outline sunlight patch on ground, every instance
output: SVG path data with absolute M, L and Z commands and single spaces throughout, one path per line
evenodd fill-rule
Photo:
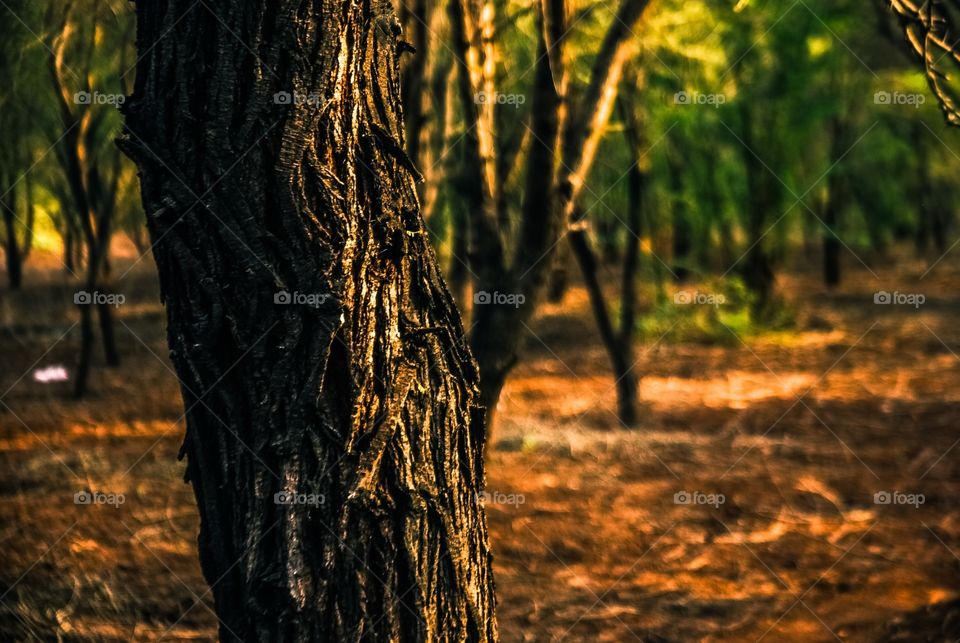
M 758 401 L 774 398 L 781 399 L 791 399 L 801 394 L 816 382 L 816 375 L 806 372 L 789 372 L 780 374 L 779 378 L 773 378 L 767 373 L 736 370 L 726 372 L 723 377 L 713 378 L 645 377 L 641 384 L 641 398 L 656 407 L 673 407 L 685 405 L 694 405 L 718 408 L 746 409 Z

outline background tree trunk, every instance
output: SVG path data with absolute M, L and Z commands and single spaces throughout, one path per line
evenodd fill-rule
M 840 260 L 841 244 L 837 229 L 848 202 L 848 190 L 842 166 L 838 167 L 849 145 L 847 138 L 847 128 L 841 117 L 837 116 L 830 123 L 831 131 L 830 160 L 832 170 L 827 178 L 827 196 L 823 211 L 822 224 L 825 228 L 823 232 L 823 276 L 825 285 L 832 288 L 838 285 L 841 279 L 841 265 Z
M 483 411 L 478 404 L 478 376 L 456 308 L 442 281 L 419 211 L 411 166 L 405 152 L 399 81 L 400 28 L 390 2 L 344 4 L 336 0 L 217 3 L 216 7 L 197 7 L 192 0 L 137 4 L 139 60 L 135 93 L 125 105 L 128 133 L 121 144 L 140 166 L 142 193 L 168 316 L 170 346 L 187 408 L 187 433 L 183 448 L 201 516 L 200 558 L 215 598 L 222 640 L 265 641 L 496 641 L 491 564 L 485 518 L 476 496 L 482 488 Z M 276 102 L 277 91 L 308 99 Z
M 23 257 L 17 235 L 16 216 L 17 201 L 15 185 L 8 188 L 6 194 L 0 198 L 0 208 L 2 208 L 5 231 L 5 241 L 4 248 L 8 281 L 9 290 L 20 290 L 22 283 L 22 269 Z M 9 181 L 4 181 L 2 185 L 9 185 Z

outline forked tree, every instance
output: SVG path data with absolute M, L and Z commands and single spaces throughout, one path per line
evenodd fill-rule
M 168 317 L 169 345 L 187 409 L 184 454 L 201 515 L 200 560 L 214 595 L 222 640 L 265 641 L 403 640 L 492 641 L 497 639 L 491 566 L 484 512 L 476 500 L 483 483 L 484 416 L 478 402 L 478 374 L 456 308 L 443 282 L 420 215 L 411 165 L 405 155 L 398 58 L 406 47 L 390 1 L 344 3 L 339 0 L 233 0 L 214 3 L 170 0 L 137 3 L 139 61 L 134 93 L 124 106 L 127 129 L 121 145 L 139 166 L 142 196 Z
M 493 100 L 477 100 L 477 96 L 496 96 L 494 72 L 497 55 L 492 37 L 496 13 L 494 0 L 452 0 L 450 7 L 453 42 L 458 68 L 457 92 L 465 115 L 464 160 L 466 224 L 470 249 L 468 257 L 476 291 L 522 295 L 524 305 L 484 305 L 473 308 L 471 343 L 482 373 L 481 395 L 490 428 L 505 380 L 518 361 L 522 340 L 547 284 L 554 253 L 568 232 L 586 225 L 578 214 L 587 180 L 614 104 L 623 68 L 639 41 L 635 29 L 649 0 L 620 0 L 596 53 L 586 85 L 576 88 L 566 69 L 566 45 L 575 24 L 567 15 L 571 7 L 566 0 L 541 0 L 536 4 L 538 23 L 529 125 L 525 125 L 527 146 L 516 140 L 513 146 L 497 147 Z M 517 230 L 510 230 L 507 200 L 503 196 L 504 179 L 519 165 L 526 167 Z M 632 401 L 637 395 L 633 389 L 629 394 Z

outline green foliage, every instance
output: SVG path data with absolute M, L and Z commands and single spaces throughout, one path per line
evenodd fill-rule
M 725 324 L 743 334 L 758 326 L 771 331 L 790 323 L 789 301 L 753 302 L 737 293 L 749 280 L 740 279 L 749 269 L 745 254 L 756 245 L 769 259 L 773 271 L 819 264 L 820 241 L 834 232 L 842 241 L 842 263 L 857 267 L 864 258 L 881 256 L 893 241 L 920 234 L 929 211 L 945 217 L 951 236 L 958 203 L 956 177 L 960 172 L 960 135 L 945 126 L 922 73 L 906 53 L 898 27 L 882 6 L 851 0 L 794 3 L 770 0 L 719 2 L 669 0 L 658 4 L 645 22 L 641 57 L 632 64 L 639 70 L 633 110 L 644 126 L 647 147 L 641 160 L 648 176 L 644 202 L 643 242 L 648 250 L 641 279 L 665 283 L 680 268 L 706 283 L 725 275 L 710 287 L 729 294 L 732 303 L 721 308 L 674 308 L 663 288 L 646 288 L 643 300 L 652 306 L 637 330 L 646 339 L 659 337 L 676 322 L 666 339 L 706 339 L 725 342 Z M 623 120 L 616 120 L 609 129 L 585 199 L 595 238 L 601 248 L 620 248 L 628 239 L 621 224 L 627 207 L 623 170 L 634 160 L 622 139 Z M 679 215 L 692 233 L 694 248 L 688 257 L 672 256 Z M 827 205 L 834 204 L 836 222 L 826 223 Z M 755 305 L 766 312 L 760 316 L 747 313 Z M 681 91 L 688 102 L 677 101 Z
M 648 344 L 663 342 L 688 342 L 712 345 L 736 345 L 752 339 L 777 339 L 789 335 L 794 327 L 794 313 L 790 307 L 780 302 L 762 324 L 753 313 L 757 298 L 738 277 L 711 278 L 698 284 L 685 284 L 671 288 L 669 296 L 658 300 L 651 291 L 645 293 L 649 300 L 657 302 L 644 309 L 638 317 L 636 331 L 638 337 Z

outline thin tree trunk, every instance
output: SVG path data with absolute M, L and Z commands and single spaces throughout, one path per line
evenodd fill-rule
M 101 298 L 107 294 L 103 289 L 101 279 L 103 256 L 103 248 L 96 238 L 88 239 L 87 246 L 89 254 L 87 259 L 86 274 L 82 292 L 90 299 L 81 302 L 81 348 L 74 383 L 73 396 L 78 399 L 85 395 L 89 387 L 89 374 L 92 366 L 93 350 L 96 338 L 94 330 L 94 315 L 96 310 L 106 360 L 109 366 L 119 366 L 119 355 L 116 347 L 109 305 Z
M 632 371 L 633 361 L 621 344 L 622 338 L 613 327 L 598 276 L 596 257 L 591 248 L 585 231 L 581 229 L 570 230 L 568 237 L 574 255 L 578 261 L 600 335 L 612 364 L 617 389 L 618 415 L 625 425 L 630 426 L 636 422 L 636 395 L 637 381 Z
M 667 155 L 669 181 L 671 192 L 672 244 L 672 270 L 677 281 L 683 281 L 689 274 L 688 264 L 693 244 L 693 233 L 685 202 L 682 161 L 676 157 L 677 151 L 670 151 Z
M 466 215 L 461 208 L 455 208 L 452 214 L 451 229 L 451 249 L 448 272 L 451 291 L 460 309 L 465 315 L 473 312 L 468 298 L 470 279 L 469 254 L 469 226 Z
M 64 266 L 68 274 L 74 274 L 77 266 L 76 255 L 76 241 L 73 228 L 68 221 L 65 227 L 63 240 L 64 244 Z
M 744 144 L 740 146 L 746 174 L 747 186 L 747 238 L 748 246 L 743 274 L 745 283 L 756 296 L 754 311 L 759 314 L 765 314 L 772 299 L 774 280 L 772 262 L 765 248 L 764 239 L 766 233 L 767 211 L 771 200 L 768 193 L 769 183 L 766 170 L 754 153 L 753 119 L 754 113 L 744 100 L 740 107 L 741 134 Z
M 611 363 L 617 396 L 617 412 L 620 422 L 629 428 L 637 424 L 638 418 L 638 393 L 639 381 L 635 369 L 634 331 L 637 299 L 636 284 L 640 248 L 639 237 L 642 227 L 642 201 L 646 178 L 643 156 L 641 126 L 631 111 L 634 107 L 628 99 L 619 102 L 625 123 L 624 134 L 633 157 L 628 173 L 628 208 L 625 234 L 626 244 L 620 283 L 620 313 L 619 328 L 615 328 L 598 274 L 598 263 L 583 222 L 568 232 L 570 247 L 578 263 L 589 298 L 597 327 Z
M 842 173 L 842 167 L 837 167 L 846 149 L 845 133 L 846 129 L 841 119 L 837 116 L 831 123 L 830 161 L 832 169 L 827 179 L 827 194 L 823 217 L 823 222 L 826 228 L 823 233 L 824 284 L 831 288 L 840 284 L 841 274 L 840 256 L 841 245 L 837 232 L 840 216 L 846 205 L 846 186 Z
M 81 345 L 73 392 L 75 398 L 81 398 L 87 391 L 95 336 L 93 326 L 93 306 L 97 306 L 100 327 L 107 363 L 113 366 L 120 363 L 112 329 L 110 312 L 95 300 L 107 294 L 101 291 L 101 279 L 108 263 L 111 221 L 116 199 L 120 168 L 120 155 L 114 157 L 112 182 L 103 182 L 98 163 L 90 163 L 90 144 L 96 130 L 97 116 L 88 111 L 80 115 L 71 104 L 71 92 L 65 79 L 66 70 L 65 55 L 68 43 L 77 30 L 72 5 L 67 5 L 60 23 L 51 29 L 51 33 L 59 33 L 49 46 L 48 70 L 64 134 L 59 141 L 62 151 L 58 156 L 68 184 L 63 197 L 68 194 L 73 206 L 68 211 L 62 198 L 61 205 L 65 217 L 73 214 L 80 223 L 74 225 L 85 244 L 87 252 L 87 262 L 83 296 L 90 299 L 81 303 Z M 68 261 L 67 268 L 72 272 L 73 268 Z M 51 6 L 51 16 L 56 12 Z
M 640 264 L 640 237 L 643 232 L 643 218 L 644 200 L 648 182 L 648 167 L 644 158 L 644 138 L 641 123 L 633 111 L 634 107 L 625 100 L 620 103 L 626 124 L 625 136 L 632 151 L 632 162 L 627 179 L 628 202 L 626 244 L 621 279 L 620 306 L 620 318 L 618 342 L 623 363 L 628 366 L 617 378 L 619 415 L 622 422 L 630 427 L 638 422 L 639 379 L 635 371 L 636 357 L 634 344 L 636 312 L 638 301 L 636 280 Z
M 837 209 L 835 203 L 828 203 L 823 217 L 824 223 L 827 228 L 824 232 L 823 237 L 824 284 L 831 288 L 837 286 L 840 281 L 840 244 L 835 231 L 838 222 Z
M 552 266 L 548 281 L 547 297 L 549 301 L 556 303 L 562 300 L 568 288 L 570 275 L 568 269 L 571 257 L 569 248 L 566 244 L 562 244 L 556 251 L 552 259 Z
M 36 217 L 36 208 L 34 200 L 34 195 L 33 184 L 30 171 L 24 175 L 26 214 L 24 236 L 21 246 L 21 265 L 27 261 L 32 250 L 34 237 L 34 228 Z
M 917 123 L 913 127 L 913 138 L 917 155 L 916 197 L 917 209 L 917 227 L 915 235 L 915 244 L 918 255 L 923 256 L 927 253 L 931 236 L 933 210 L 929 154 L 926 142 L 925 132 L 921 124 Z
M 0 203 L 2 209 L 5 228 L 5 252 L 9 290 L 19 290 L 22 285 L 22 265 L 23 257 L 17 236 L 16 225 L 16 188 L 10 187 Z
M 454 92 L 449 91 L 448 86 L 454 79 L 455 70 L 449 57 L 444 55 L 441 60 L 435 60 L 431 68 L 430 94 L 435 103 L 425 137 L 427 145 L 421 149 L 418 167 L 423 177 L 423 182 L 418 186 L 423 215 L 431 231 L 436 235 L 438 214 L 442 211 L 445 193 L 441 188 L 449 175 L 448 168 L 450 164 L 447 155 L 450 144 L 450 133 L 453 129 L 454 117 Z M 448 238 L 445 232 L 439 236 L 443 239 Z
M 170 348 L 186 404 L 187 431 L 183 451 L 201 515 L 200 560 L 213 592 L 224 641 L 494 641 L 498 639 L 485 516 L 476 496 L 482 489 L 483 412 L 478 403 L 478 372 L 422 222 L 400 114 L 398 55 L 399 26 L 390 3 L 345 3 L 334 0 L 276 0 L 270 3 L 223 2 L 216 5 L 217 19 L 191 9 L 194 0 L 137 3 L 139 58 L 134 95 L 124 106 L 130 133 L 121 143 L 141 169 L 141 188 L 168 318 Z M 272 97 L 281 90 L 319 96 L 319 103 L 276 104 Z

